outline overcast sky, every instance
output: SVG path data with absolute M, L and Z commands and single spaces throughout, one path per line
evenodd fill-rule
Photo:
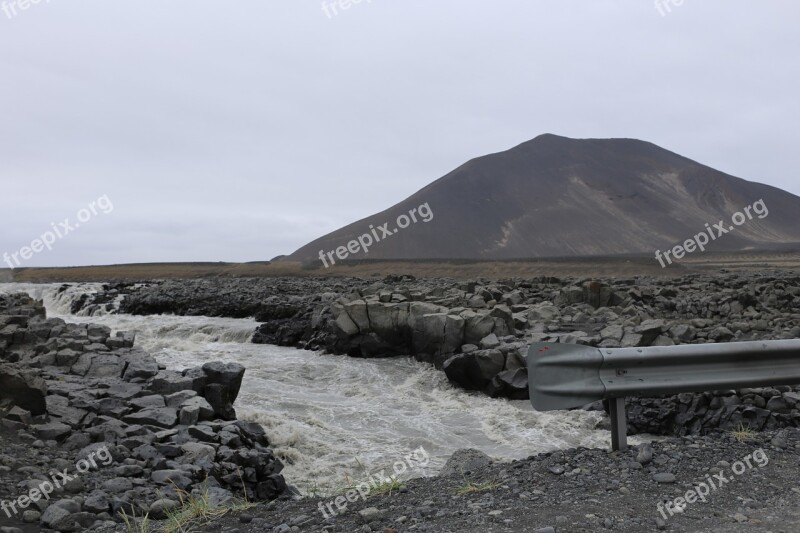
M 43 0 L 22 10 L 18 0 L 0 2 L 0 214 L 0 253 L 13 253 L 67 218 L 74 224 L 81 209 L 105 196 L 114 210 L 100 209 L 57 242 L 23 263 L 22 267 L 164 261 L 256 261 L 291 252 L 321 235 L 394 204 L 471 158 L 509 148 L 545 132 L 572 137 L 631 137 L 647 140 L 735 176 L 774 185 L 799 195 L 800 120 L 799 1 L 685 0 L 680 7 L 664 0 L 660 11 L 651 0 L 365 0 L 344 10 L 333 0 L 325 13 L 320 0 L 160 1 Z

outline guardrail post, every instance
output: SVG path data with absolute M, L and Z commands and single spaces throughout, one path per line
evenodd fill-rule
M 623 451 L 627 449 L 627 425 L 625 405 L 625 398 L 623 397 L 609 399 L 611 425 L 612 451 Z

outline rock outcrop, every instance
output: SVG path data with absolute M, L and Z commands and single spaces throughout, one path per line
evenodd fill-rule
M 410 276 L 390 276 L 382 281 L 347 279 L 257 279 L 164 281 L 110 289 L 126 295 L 120 310 L 137 313 L 150 308 L 179 314 L 201 312 L 214 315 L 241 316 L 249 311 L 262 322 L 252 341 L 328 351 L 358 357 L 412 356 L 441 368 L 455 385 L 496 397 L 521 399 L 528 398 L 526 356 L 530 342 L 576 343 L 599 347 L 635 347 L 800 337 L 800 277 L 794 272 L 691 274 L 672 279 L 565 279 L 550 277 L 526 279 L 455 281 L 448 279 L 417 280 Z M 680 434 L 733 428 L 742 422 L 760 428 L 799 424 L 793 390 L 767 389 L 758 392 L 744 391 L 700 394 L 660 399 L 629 399 L 630 430 Z M 232 311 L 232 295 L 241 304 Z
M 69 491 L 71 497 L 52 503 L 43 500 L 35 505 L 42 524 L 58 531 L 84 530 L 96 523 L 118 518 L 119 510 L 142 516 L 153 508 L 156 515 L 178 504 L 182 491 L 209 490 L 222 499 L 244 494 L 251 500 L 272 500 L 287 491 L 280 460 L 272 454 L 265 431 L 259 425 L 237 420 L 233 406 L 240 389 L 245 369 L 241 365 L 213 362 L 179 372 L 165 369 L 152 356 L 134 346 L 134 335 L 122 331 L 113 336 L 107 327 L 89 324 L 69 324 L 60 319 L 46 319 L 42 305 L 25 295 L 0 296 L 0 324 L 4 324 L 0 368 L 0 396 L 4 403 L 0 425 L 34 446 L 76 452 L 75 460 L 102 449 L 109 453 L 109 464 L 86 476 Z

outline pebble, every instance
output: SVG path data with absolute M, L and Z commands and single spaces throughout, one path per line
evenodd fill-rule
M 653 480 L 659 483 L 670 484 L 676 482 L 676 476 L 671 473 L 657 473 L 653 475 Z

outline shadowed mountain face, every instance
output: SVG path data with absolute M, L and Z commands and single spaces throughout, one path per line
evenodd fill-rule
M 382 239 L 370 246 L 368 254 L 348 252 L 348 259 L 499 259 L 649 253 L 674 247 L 722 220 L 728 232 L 710 241 L 707 249 L 718 251 L 777 248 L 800 243 L 800 197 L 770 186 L 733 177 L 646 142 L 630 139 L 572 139 L 546 134 L 506 151 L 471 160 L 393 207 L 321 237 L 296 251 L 289 259 L 319 261 L 319 250 L 333 251 L 365 233 Z M 426 203 L 433 215 L 429 222 L 419 220 L 388 236 L 370 230 L 388 223 L 388 230 L 397 228 L 397 218 Z M 730 231 L 733 214 L 762 200 L 762 204 L 751 210 L 751 217 Z

